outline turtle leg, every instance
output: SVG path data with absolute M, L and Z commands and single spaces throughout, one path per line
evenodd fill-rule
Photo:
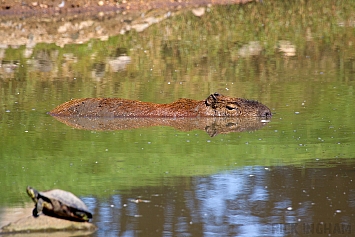
M 35 207 L 32 212 L 32 214 L 34 217 L 38 217 L 39 216 L 37 211 L 37 207 Z
M 85 212 L 77 211 L 75 213 L 76 216 L 81 217 L 79 218 L 85 221 L 89 221 L 89 219 L 86 213 Z
M 43 209 L 43 200 L 40 198 L 39 198 L 35 207 L 33 210 L 33 215 L 34 217 L 38 217 L 41 213 Z

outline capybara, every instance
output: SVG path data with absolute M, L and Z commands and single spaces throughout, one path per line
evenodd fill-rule
M 271 117 L 272 114 L 269 108 L 262 104 L 256 101 L 225 96 L 217 93 L 213 93 L 204 100 L 195 100 L 182 98 L 172 103 L 166 104 L 159 104 L 134 100 L 130 100 L 118 98 L 92 98 L 76 99 L 63 103 L 48 113 L 53 116 L 68 116 L 91 117 L 225 117 Z

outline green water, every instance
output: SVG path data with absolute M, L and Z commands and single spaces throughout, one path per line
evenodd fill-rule
M 80 196 L 93 196 L 99 199 L 105 199 L 113 195 L 142 187 L 174 186 L 184 178 L 203 177 L 247 167 L 284 166 L 307 167 L 310 161 L 345 160 L 352 166 L 355 150 L 354 106 L 355 66 L 355 31 L 353 26 L 339 23 L 350 22 L 355 18 L 352 2 L 326 1 L 322 3 L 308 3 L 290 4 L 264 1 L 241 6 L 214 7 L 203 18 L 197 18 L 189 12 L 183 13 L 151 27 L 141 33 L 131 32 L 111 38 L 105 42 L 94 40 L 82 45 L 68 45 L 63 48 L 44 44 L 36 45 L 32 57 L 41 52 L 53 56 L 50 61 L 55 69 L 45 73 L 31 64 L 23 55 L 24 47 L 6 49 L 3 64 L 16 61 L 17 67 L 12 72 L 0 71 L 0 181 L 4 191 L 0 193 L 0 206 L 7 207 L 21 206 L 30 201 L 25 192 L 27 184 L 42 189 L 60 188 L 71 191 Z M 117 97 L 162 103 L 171 102 L 180 98 L 204 99 L 212 92 L 218 92 L 226 95 L 258 100 L 269 107 L 274 115 L 267 125 L 257 131 L 221 134 L 211 138 L 204 130 L 183 131 L 170 127 L 153 127 L 114 131 L 91 131 L 72 128 L 54 119 L 46 113 L 58 105 L 73 98 L 94 97 Z M 124 48 L 131 60 L 124 70 L 116 72 L 108 68 L 106 60 L 116 53 L 118 48 Z M 257 55 L 244 57 L 240 55 L 240 49 L 251 41 L 259 41 L 263 49 Z M 275 49 L 281 40 L 290 41 L 296 48 L 296 56 L 289 57 Z M 71 52 L 77 60 L 67 60 L 63 55 Z

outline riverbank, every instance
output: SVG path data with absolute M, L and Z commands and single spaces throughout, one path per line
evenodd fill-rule
M 112 0 L 105 1 L 97 0 L 77 0 L 68 2 L 63 0 L 43 1 L 34 1 L 30 0 L 16 1 L 6 0 L 1 2 L 0 9 L 0 31 L 6 33 L 0 35 L 0 48 L 17 47 L 24 45 L 28 48 L 32 48 L 39 43 L 55 44 L 61 47 L 68 44 L 81 44 L 93 39 L 107 40 L 111 36 L 125 33 L 134 30 L 138 32 L 142 32 L 150 26 L 182 12 L 185 10 L 191 10 L 195 15 L 200 17 L 205 14 L 206 10 L 214 5 L 229 4 L 235 4 L 248 2 L 250 0 L 224 0 L 220 1 L 210 0 L 176 1 L 158 0 L 148 0 L 143 3 L 137 0 L 123 1 L 119 2 Z
M 38 1 L 34 0 L 5 0 L 0 2 L 0 17 L 24 17 L 44 15 L 58 16 L 59 15 L 63 16 L 82 15 L 95 15 L 99 13 L 106 13 L 157 9 L 171 9 L 212 5 L 216 5 L 237 4 L 250 2 L 252 0 L 191 0 L 148 0 L 144 1 L 136 0 L 119 0 L 121 1 L 113 0 L 76 0 L 72 1 L 58 0 L 53 0 L 49 1 L 43 0 Z

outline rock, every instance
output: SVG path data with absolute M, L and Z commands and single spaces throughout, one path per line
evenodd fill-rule
M 196 16 L 200 17 L 204 15 L 205 13 L 205 9 L 206 11 L 205 7 L 198 7 L 200 8 L 196 8 L 192 9 L 192 13 Z
M 28 216 L 20 219 L 9 224 L 1 228 L 0 234 L 7 233 L 19 233 L 24 232 L 39 236 L 41 232 L 47 232 L 44 234 L 48 235 L 48 232 L 53 232 L 54 235 L 51 234 L 51 236 L 68 236 L 70 232 L 70 236 L 80 235 L 82 236 L 90 234 L 96 231 L 97 227 L 93 224 L 88 222 L 76 222 L 52 217 L 44 215 L 40 215 L 40 216 L 36 218 L 32 216 Z
M 142 24 L 138 24 L 130 26 L 138 32 L 141 32 L 148 28 L 150 25 L 148 23 L 144 23 Z
M 70 22 L 68 22 L 58 28 L 57 32 L 60 33 L 64 33 L 68 31 L 68 28 L 69 30 L 72 26 Z

